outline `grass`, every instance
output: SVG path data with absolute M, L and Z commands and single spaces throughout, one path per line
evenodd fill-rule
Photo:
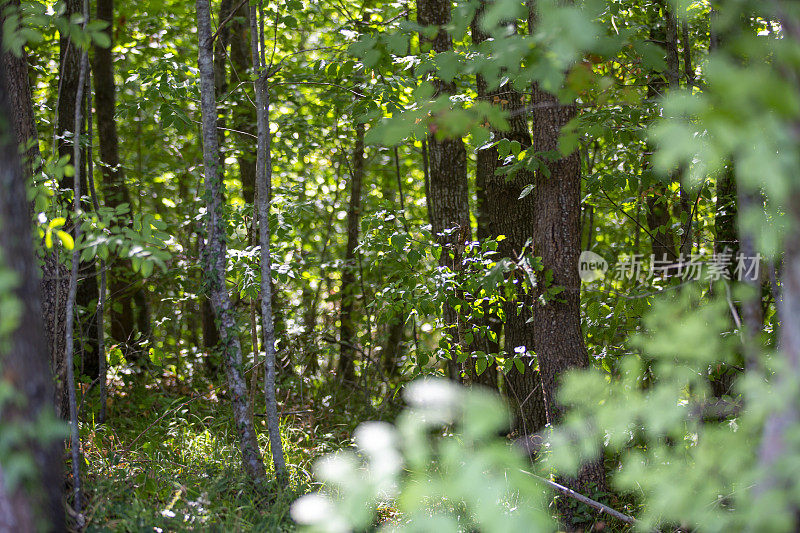
M 82 429 L 84 458 L 83 479 L 87 531 L 290 531 L 295 528 L 288 512 L 295 498 L 313 489 L 312 464 L 316 458 L 348 445 L 350 436 L 358 421 L 382 417 L 354 391 L 335 391 L 322 384 L 315 386 L 306 379 L 305 399 L 289 395 L 281 398 L 284 412 L 281 421 L 281 432 L 290 478 L 285 488 L 272 481 L 265 490 L 256 491 L 244 474 L 228 400 L 208 384 L 202 396 L 179 387 L 147 386 L 134 382 L 116 385 L 111 396 L 107 424 L 96 424 L 90 408 Z M 274 481 L 266 425 L 263 417 L 255 417 L 259 442 L 268 470 L 268 478 Z M 296 383 L 285 383 L 282 390 L 297 390 Z

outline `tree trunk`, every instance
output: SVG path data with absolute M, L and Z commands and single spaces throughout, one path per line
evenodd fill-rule
M 582 336 L 580 316 L 580 280 L 578 274 L 578 260 L 580 252 L 580 205 L 581 165 L 578 153 L 574 152 L 554 162 L 549 163 L 550 177 L 538 171 L 535 178 L 533 214 L 534 222 L 534 255 L 541 258 L 544 270 L 552 273 L 552 286 L 563 287 L 563 291 L 543 305 L 536 299 L 533 308 L 534 345 L 538 359 L 548 425 L 557 425 L 563 417 L 563 408 L 556 399 L 560 377 L 569 370 L 589 367 L 590 361 Z M 575 105 L 561 105 L 556 97 L 537 88 L 533 91 L 534 122 L 533 147 L 537 152 L 557 150 L 560 131 L 576 114 Z M 583 464 L 574 485 L 580 493 L 592 488 L 605 489 L 605 475 L 602 459 Z M 537 286 L 537 297 L 547 289 L 543 282 Z M 567 523 L 572 518 L 566 514 Z
M 427 156 L 429 169 L 428 199 L 429 215 L 433 232 L 442 250 L 439 263 L 455 272 L 461 271 L 465 242 L 470 241 L 472 234 L 469 215 L 466 152 L 462 138 L 441 138 L 432 131 L 427 137 L 427 145 L 423 144 L 423 155 Z M 430 46 L 434 52 L 440 53 L 452 50 L 452 39 L 444 28 L 451 20 L 451 0 L 417 0 L 417 22 L 423 26 L 439 26 L 439 31 L 433 39 L 420 35 L 421 46 Z M 464 326 L 463 320 L 448 303 L 443 302 L 444 326 L 462 352 L 467 350 L 461 334 Z M 434 77 L 435 97 L 455 93 L 455 84 Z M 456 359 L 459 349 L 451 351 L 449 367 L 450 376 L 454 379 L 458 377 L 459 369 Z M 430 128 L 435 131 L 435 124 Z
M 0 380 L 22 395 L 24 401 L 13 407 L 9 405 L 0 406 L 0 420 L 10 425 L 38 423 L 52 418 L 52 375 L 49 368 L 48 346 L 42 333 L 42 312 L 39 302 L 38 268 L 33 248 L 32 223 L 25 181 L 18 157 L 19 135 L 32 135 L 19 127 L 24 120 L 11 112 L 27 112 L 24 102 L 25 95 L 18 92 L 21 73 L 7 67 L 14 59 L 3 53 L 3 66 L 0 70 L 0 172 L 0 225 L 0 260 L 3 269 L 13 270 L 19 281 L 11 296 L 20 306 L 17 322 L 4 340 L 5 345 L 0 358 Z M 61 461 L 61 441 L 36 439 L 19 443 L 19 453 L 32 452 L 35 463 L 34 479 L 28 479 L 11 489 L 4 481 L 4 465 L 0 464 L 0 531 L 33 531 L 39 528 L 49 531 L 61 531 L 65 528 L 61 489 L 63 485 Z M 3 33 L 0 23 L 0 42 Z M 24 64 L 18 63 L 17 68 L 23 68 Z
M 131 200 L 119 159 L 119 143 L 115 111 L 116 89 L 113 66 L 114 0 L 97 0 L 96 19 L 110 23 L 105 31 L 112 44 L 107 49 L 95 45 L 92 67 L 94 77 L 95 99 L 102 177 L 101 187 L 105 206 L 112 208 L 116 208 L 123 204 L 131 205 Z M 137 336 L 134 306 L 134 296 L 137 291 L 141 291 L 140 283 L 133 271 L 129 260 L 121 260 L 110 272 L 108 281 L 111 298 L 110 314 L 111 336 L 121 347 L 126 357 L 136 357 L 136 351 L 132 345 Z
M 206 195 L 207 199 L 206 232 L 207 243 L 203 250 L 202 259 L 205 280 L 213 309 L 219 325 L 220 340 L 219 345 L 226 364 L 229 392 L 245 471 L 253 482 L 260 485 L 265 482 L 265 470 L 255 432 L 247 399 L 247 390 L 242 371 L 242 355 L 231 302 L 225 280 L 227 257 L 227 246 L 225 240 L 225 220 L 222 189 L 224 185 L 219 170 L 219 143 L 217 133 L 217 117 L 214 78 L 209 0 L 196 0 L 199 44 L 198 61 L 200 75 L 201 102 Z
M 561 287 L 562 291 L 543 304 L 536 298 L 532 311 L 534 330 L 534 344 L 539 364 L 547 421 L 552 426 L 562 421 L 564 409 L 557 400 L 559 380 L 566 371 L 589 367 L 590 361 L 582 336 L 580 310 L 580 279 L 578 273 L 580 245 L 581 161 L 577 150 L 548 164 L 549 176 L 540 170 L 535 173 L 533 196 L 534 235 L 533 239 L 534 255 L 540 257 L 544 271 L 552 273 L 552 283 L 544 284 L 541 279 L 536 288 L 538 298 L 551 286 Z M 557 151 L 561 129 L 577 115 L 575 104 L 563 105 L 557 97 L 542 90 L 535 83 L 532 93 L 533 125 L 532 148 L 537 152 Z M 567 481 L 576 491 L 585 492 L 593 489 L 606 490 L 602 453 L 600 458 L 581 464 L 577 479 Z M 565 504 L 560 510 L 569 527 L 572 517 Z M 531 29 L 535 24 L 535 12 L 531 11 L 529 21 Z
M 275 385 L 275 365 L 276 359 L 275 340 L 275 330 L 272 311 L 272 288 L 269 213 L 272 170 L 270 126 L 269 122 L 270 96 L 268 82 L 268 76 L 272 74 L 263 70 L 270 67 L 261 64 L 259 56 L 259 42 L 256 31 L 257 11 L 255 6 L 250 6 L 251 50 L 253 68 L 258 77 L 255 84 L 258 138 L 256 168 L 256 182 L 258 202 L 260 254 L 261 268 L 261 285 L 260 289 L 262 322 L 265 352 L 265 384 L 266 414 L 274 469 L 280 484 L 288 483 L 283 448 L 280 434 Z M 263 58 L 263 48 L 261 54 Z
M 78 135 L 81 130 L 75 131 L 76 96 L 79 89 L 80 51 L 68 36 L 60 36 L 59 88 L 56 129 L 58 140 L 59 157 L 74 158 L 72 135 Z M 81 261 L 79 273 L 80 277 L 76 297 L 79 312 L 77 324 L 82 337 L 76 340 L 77 346 L 74 348 L 81 350 L 82 357 L 91 357 L 93 364 L 99 350 L 94 306 L 98 300 L 98 286 L 96 272 L 96 260 Z M 74 15 L 80 15 L 82 11 L 81 0 L 65 0 L 66 10 L 65 15 L 68 19 Z M 64 190 L 74 189 L 71 179 L 65 176 L 59 181 L 59 189 Z M 91 208 L 90 203 L 84 200 L 81 207 L 85 211 Z M 84 176 L 80 185 L 83 191 L 87 190 Z M 70 219 L 65 230 L 69 231 L 72 223 Z M 79 169 L 75 168 L 77 174 Z
M 497 149 L 493 147 L 478 151 L 477 172 L 484 184 L 489 237 L 496 238 L 503 234 L 506 238 L 498 243 L 498 256 L 516 261 L 519 256 L 530 255 L 531 250 L 525 247 L 534 236 L 534 198 L 532 194 L 519 198 L 525 187 L 534 184 L 534 176 L 532 172 L 523 169 L 511 176 L 495 175 L 500 166 Z M 524 373 L 520 373 L 515 366 L 506 377 L 505 381 L 509 398 L 515 406 L 516 416 L 515 428 L 519 434 L 526 437 L 540 430 L 546 423 L 544 400 L 539 376 L 533 365 L 534 341 L 534 325 L 528 322 L 534 301 L 534 294 L 519 288 L 515 298 L 505 303 L 505 352 L 510 356 L 522 350 L 520 357 L 525 367 Z M 489 91 L 486 80 L 481 76 L 477 76 L 477 86 L 479 98 L 489 101 L 509 112 L 509 130 L 505 132 L 494 131 L 495 138 L 518 142 L 523 150 L 531 147 L 531 139 L 524 110 L 525 98 L 508 83 Z M 480 30 L 481 9 L 473 20 L 472 27 L 473 42 L 482 43 L 489 37 Z M 516 308 L 521 301 L 523 305 L 519 313 Z
M 677 261 L 680 250 L 676 245 L 676 237 L 672 227 L 670 192 L 668 186 L 655 177 L 646 201 L 647 206 L 646 219 L 651 240 L 651 248 L 654 259 L 659 260 Z M 662 6 L 666 16 L 662 18 L 659 9 L 659 5 L 655 5 L 650 35 L 651 41 L 662 45 L 666 55 L 667 71 L 663 77 L 654 71 L 649 74 L 647 88 L 647 100 L 652 106 L 657 99 L 663 97 L 668 87 L 677 87 L 678 75 L 677 27 L 673 15 L 666 7 Z M 652 165 L 650 158 L 653 148 L 647 145 L 643 165 L 643 174 L 652 176 Z M 664 27 L 659 26 L 664 22 Z
M 351 192 L 347 215 L 347 239 L 345 259 L 342 269 L 342 281 L 340 293 L 341 298 L 340 315 L 340 349 L 337 374 L 345 382 L 351 384 L 355 383 L 354 363 L 356 354 L 355 346 L 357 342 L 354 313 L 354 303 L 358 290 L 356 279 L 356 255 L 355 250 L 358 244 L 361 206 L 361 196 L 364 168 L 364 141 L 365 127 L 363 123 L 357 123 L 356 128 L 356 137 L 353 155 L 353 170 L 351 178 Z
M 733 171 L 732 162 L 729 162 L 727 167 L 717 178 L 715 216 L 714 220 L 715 230 L 714 253 L 721 254 L 727 251 L 734 258 L 739 250 L 739 241 L 736 227 L 737 213 L 737 199 L 735 175 Z M 733 277 L 733 264 L 731 263 L 728 276 Z
M 231 137 L 237 148 L 237 157 L 243 198 L 245 202 L 252 205 L 255 201 L 256 157 L 252 150 L 252 142 L 256 132 L 254 126 L 257 120 L 255 110 L 247 98 L 238 98 L 235 102 L 232 111 L 233 125 L 232 129 L 242 133 L 233 132 Z M 234 20 L 230 21 L 230 55 L 231 71 L 229 78 L 231 84 L 237 84 L 247 80 L 248 71 L 251 67 L 250 52 L 249 25 L 240 21 L 240 18 L 249 19 L 249 6 L 246 4 L 241 7 Z
M 65 307 L 68 282 L 67 270 L 60 264 L 57 250 L 43 250 L 42 270 L 39 291 L 44 328 L 50 360 L 50 368 L 55 377 L 53 398 L 57 416 L 62 419 L 67 416 L 68 406 L 65 385 L 66 381 L 65 350 Z M 9 52 L 2 53 L 2 64 L 5 71 L 10 113 L 18 145 L 28 146 L 23 163 L 23 174 L 27 180 L 32 177 L 40 155 L 38 143 L 38 134 L 36 130 L 26 55 L 24 49 L 22 56 L 18 58 Z M 9 4 L 19 7 L 19 0 L 14 0 Z M 32 210 L 28 217 L 32 220 Z
M 773 392 L 785 400 L 781 402 L 782 407 L 769 414 L 764 427 L 759 452 L 759 464 L 762 475 L 755 486 L 756 506 L 759 499 L 774 498 L 774 492 L 782 494 L 791 489 L 796 482 L 789 464 L 796 451 L 796 429 L 800 420 L 796 385 L 800 377 L 800 193 L 794 192 L 787 202 L 788 231 L 784 241 L 785 252 L 781 277 L 782 295 L 778 304 L 781 320 L 779 352 L 774 363 L 779 371 L 774 376 Z M 794 527 L 789 529 L 797 530 L 800 525 L 800 515 L 796 506 L 792 511 Z
M 72 252 L 71 268 L 66 308 L 66 347 L 67 387 L 69 398 L 70 428 L 70 447 L 72 463 L 72 480 L 73 496 L 72 507 L 76 516 L 76 524 L 79 531 L 83 528 L 85 519 L 82 510 L 82 489 L 80 471 L 81 455 L 76 388 L 74 369 L 74 353 L 75 343 L 73 337 L 75 329 L 74 323 L 78 310 L 75 305 L 78 292 L 78 278 L 81 265 L 79 248 L 75 246 Z M 74 199 L 73 204 L 73 228 L 74 242 L 80 242 L 81 237 L 82 185 L 86 181 L 83 175 L 82 154 L 80 139 L 80 130 L 83 123 L 82 106 L 84 95 L 86 77 L 88 70 L 88 54 L 81 51 L 78 88 L 75 98 L 73 156 L 72 160 L 75 170 L 73 178 Z M 84 17 L 83 30 L 85 31 L 88 14 L 88 0 L 84 0 Z
M 401 354 L 405 333 L 405 327 L 404 312 L 394 315 L 390 322 L 386 326 L 386 339 L 381 352 L 383 373 L 390 378 L 396 375 L 398 368 L 397 363 Z M 404 228 L 407 230 L 405 219 L 405 199 L 402 184 L 402 176 L 400 166 L 400 160 L 398 147 L 394 147 L 393 153 L 395 168 L 395 175 L 393 180 L 391 174 L 385 172 L 382 195 L 391 208 L 398 208 L 402 212 Z M 399 197 L 399 202 L 398 206 L 394 205 Z M 397 195 L 395 190 L 397 186 Z

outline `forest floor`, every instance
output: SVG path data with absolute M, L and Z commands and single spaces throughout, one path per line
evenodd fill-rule
M 243 472 L 228 399 L 222 392 L 226 389 L 205 383 L 201 393 L 195 383 L 191 390 L 166 374 L 159 384 L 143 385 L 144 380 L 121 380 L 109 389 L 107 424 L 96 424 L 96 390 L 86 402 L 82 432 L 84 455 L 83 483 L 85 488 L 87 531 L 281 531 L 294 529 L 289 511 L 292 501 L 313 488 L 312 474 L 313 462 L 321 456 L 349 445 L 352 433 L 359 421 L 386 418 L 388 409 L 376 409 L 358 393 L 328 390 L 324 384 L 315 388 L 309 380 L 293 376 L 280 386 L 281 428 L 287 463 L 291 476 L 288 486 L 281 489 L 273 482 L 263 494 L 255 491 Z M 269 479 L 274 480 L 265 419 L 257 414 L 255 421 Z

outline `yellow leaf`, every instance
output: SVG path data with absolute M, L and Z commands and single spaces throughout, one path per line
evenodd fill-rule
M 57 234 L 65 248 L 68 250 L 72 250 L 74 247 L 74 241 L 73 237 L 66 232 L 61 230 L 57 230 Z
M 53 229 L 51 228 L 60 227 L 64 225 L 66 221 L 66 217 L 59 217 L 51 220 L 48 224 L 48 228 Z

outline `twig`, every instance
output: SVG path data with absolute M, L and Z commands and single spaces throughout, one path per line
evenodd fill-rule
M 332 83 L 321 82 L 301 81 L 285 81 L 283 82 L 278 82 L 271 84 L 275 86 L 280 85 L 311 85 L 326 86 L 330 86 L 338 88 L 343 89 L 350 92 L 356 96 L 360 98 L 366 98 L 366 95 L 360 93 L 352 89 L 338 84 Z
M 665 248 L 670 249 L 661 240 L 657 238 L 646 228 L 636 219 L 629 214 L 621 207 L 617 203 L 613 201 L 602 186 L 600 188 L 606 198 L 616 209 L 627 217 L 635 223 L 639 228 L 643 230 L 658 244 Z
M 620 512 L 564 486 L 542 477 L 520 469 L 520 472 L 529 475 L 546 484 L 560 493 L 581 502 L 609 515 L 627 524 L 634 525 L 638 521 L 633 517 Z
M 229 14 L 218 26 L 216 32 L 212 35 L 211 40 L 212 45 L 220 33 L 220 32 L 224 27 L 236 14 L 239 10 L 248 0 L 241 0 L 240 2 Z

